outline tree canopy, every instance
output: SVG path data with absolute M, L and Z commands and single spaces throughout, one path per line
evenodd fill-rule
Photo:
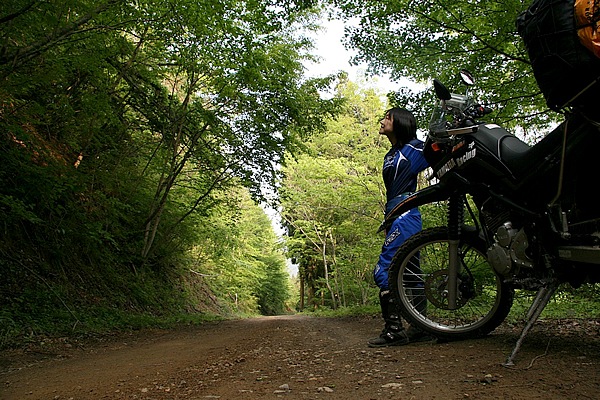
M 3 238 L 0 250 L 2 309 L 20 315 L 26 305 L 61 304 L 69 297 L 87 304 L 141 309 L 180 304 L 178 274 L 188 270 L 190 251 L 217 231 L 196 227 L 218 225 L 219 218 L 230 219 L 224 226 L 233 230 L 236 212 L 217 214 L 223 207 L 237 210 L 247 191 L 256 199 L 277 180 L 284 152 L 296 152 L 309 135 L 325 128 L 325 118 L 335 114 L 337 99 L 322 99 L 319 91 L 329 86 L 334 78 L 305 79 L 303 60 L 310 58 L 311 42 L 301 33 L 313 25 L 319 10 L 306 1 L 259 0 L 250 2 L 237 0 L 124 2 L 115 0 L 47 2 L 12 0 L 4 3 L 0 16 L 0 152 L 3 164 L 0 170 L 0 216 Z M 261 294 L 268 286 L 265 269 L 285 271 L 285 263 L 267 239 L 252 231 L 257 243 L 239 235 L 249 248 L 246 253 L 262 253 L 255 246 L 264 245 L 262 260 L 253 262 L 245 284 L 250 297 L 243 309 L 270 312 L 282 309 L 285 285 L 277 293 Z M 211 260 L 236 245 L 235 241 L 216 241 Z
M 377 1 L 331 0 L 336 7 L 331 16 L 353 22 L 347 25 L 345 39 L 346 46 L 359 52 L 353 61 L 368 63 L 370 73 L 376 74 L 386 72 L 394 79 L 407 78 L 426 85 L 428 90 L 432 79 L 437 78 L 455 88 L 458 83 L 458 71 L 463 68 L 472 72 L 478 82 L 474 90 L 480 99 L 495 110 L 489 118 L 509 128 L 518 126 L 528 134 L 545 127 L 560 116 L 548 110 L 532 73 L 530 62 L 523 43 L 517 33 L 516 17 L 530 5 L 522 0 L 496 1 L 435 0 L 431 1 L 403 0 L 397 1 L 388 0 Z M 415 110 L 424 118 L 422 108 L 433 104 L 431 98 L 424 98 L 413 95 L 413 104 L 417 98 Z
M 376 232 L 380 220 L 384 197 L 380 179 L 380 162 L 381 154 L 387 146 L 375 130 L 383 105 L 380 94 L 373 89 L 362 89 L 350 81 L 342 81 L 337 87 L 336 96 L 347 99 L 337 119 L 329 121 L 326 133 L 315 135 L 307 144 L 307 152 L 286 163 L 281 191 L 282 213 L 288 232 L 288 254 L 299 263 L 299 276 L 308 304 L 300 304 L 301 308 L 326 304 L 333 308 L 355 304 L 367 304 L 370 294 L 372 266 L 380 245 Z
M 54 157 L 85 171 L 117 164 L 134 157 L 142 175 L 154 175 L 155 186 L 153 200 L 143 207 L 146 211 L 145 237 L 142 254 L 149 255 L 170 192 L 178 185 L 196 188 L 194 209 L 207 199 L 214 188 L 223 187 L 236 175 L 258 197 L 261 186 L 273 184 L 284 151 L 292 149 L 309 133 L 323 128 L 323 116 L 333 112 L 332 102 L 321 100 L 317 90 L 328 85 L 331 78 L 303 81 L 303 61 L 310 43 L 295 31 L 309 24 L 315 13 L 294 2 L 243 2 L 234 0 L 202 2 L 155 2 L 127 3 L 108 1 L 100 4 L 78 1 L 64 3 L 10 2 L 0 28 L 4 43 L 0 59 L 0 75 L 3 80 L 3 128 L 13 136 L 13 142 L 21 141 L 31 147 L 32 136 L 40 141 L 39 146 L 61 145 Z M 190 169 L 200 172 L 190 176 Z

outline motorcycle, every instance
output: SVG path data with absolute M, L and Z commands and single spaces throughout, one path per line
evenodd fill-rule
M 536 293 L 527 314 L 524 328 L 505 364 L 512 365 L 524 339 L 560 285 L 567 284 L 577 288 L 584 284 L 600 282 L 600 209 L 595 184 L 599 168 L 600 123 L 574 108 L 567 113 L 564 121 L 535 145 L 529 145 L 497 124 L 479 121 L 492 111 L 476 102 L 469 94 L 452 93 L 438 79 L 433 82 L 439 104 L 434 108 L 423 153 L 431 168 L 431 185 L 411 194 L 388 214 L 380 229 L 385 230 L 396 217 L 415 207 L 433 203 L 446 205 L 447 225 L 425 229 L 409 238 L 397 252 L 390 267 L 390 287 L 406 319 L 413 325 L 445 342 L 486 336 L 503 322 L 511 310 L 516 289 Z M 464 69 L 460 74 L 468 89 L 474 82 L 472 75 Z

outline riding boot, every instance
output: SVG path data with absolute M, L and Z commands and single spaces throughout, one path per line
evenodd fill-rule
M 368 342 L 369 347 L 382 347 L 403 345 L 409 343 L 409 339 L 404 328 L 400 317 L 400 313 L 396 303 L 388 289 L 380 292 L 379 300 L 380 300 L 381 311 L 385 324 L 381 333 L 378 337 L 370 339 Z

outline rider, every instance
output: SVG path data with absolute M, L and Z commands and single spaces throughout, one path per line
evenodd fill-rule
M 385 156 L 383 166 L 383 179 L 386 190 L 386 215 L 402 200 L 409 194 L 416 190 L 418 174 L 429 166 L 423 155 L 423 142 L 416 137 L 416 119 L 411 112 L 403 108 L 394 107 L 388 110 L 380 123 L 379 133 L 386 136 L 389 140 L 392 147 Z M 432 340 L 432 337 L 415 328 L 411 327 L 404 329 L 397 304 L 390 292 L 388 282 L 388 270 L 394 254 L 405 240 L 422 229 L 421 216 L 418 209 L 414 208 L 394 220 L 392 224 L 386 231 L 386 237 L 377 263 L 374 270 L 374 280 L 380 290 L 379 299 L 385 325 L 379 337 L 373 338 L 368 341 L 369 347 L 378 347 L 402 345 L 418 341 Z

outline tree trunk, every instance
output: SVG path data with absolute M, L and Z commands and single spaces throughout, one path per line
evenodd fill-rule
M 302 270 L 302 273 L 299 273 L 300 283 L 300 290 L 299 288 L 300 294 L 300 298 L 299 311 L 303 311 L 304 310 L 304 306 L 305 284 L 304 273 Z

